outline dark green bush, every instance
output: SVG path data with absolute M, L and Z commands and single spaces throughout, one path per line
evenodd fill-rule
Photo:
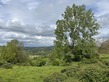
M 4 61 L 0 61 L 0 65 L 1 67 L 4 63 Z
M 4 68 L 8 69 L 12 69 L 13 67 L 14 66 L 10 63 L 5 63 L 1 66 Z
M 67 63 L 69 63 L 73 61 L 74 57 L 74 55 L 70 52 L 65 55 L 63 60 Z
M 53 62 L 52 60 L 52 65 L 55 66 L 59 66 L 59 60 L 54 60 Z
M 61 70 L 61 73 L 65 73 L 68 77 L 74 77 L 77 73 L 79 71 L 79 67 L 77 65 L 76 67 L 65 69 Z
M 40 66 L 38 67 L 46 65 L 47 60 L 45 58 L 37 57 L 38 58 L 34 57 L 36 58 L 29 61 L 29 62 L 31 66 Z
M 63 62 L 62 66 L 70 66 L 72 64 L 69 62 Z
M 19 65 L 23 66 L 33 66 L 28 62 L 23 62 L 25 63 L 21 63 L 19 64 L 19 63 L 15 65 L 17 65 L 21 66 Z
M 77 74 L 77 78 L 82 82 L 108 82 L 109 81 L 106 75 L 102 69 L 92 68 L 94 67 L 90 67 L 85 69 L 84 70 L 79 72 L 79 74 Z
M 42 59 L 44 60 L 40 60 L 36 61 L 36 66 L 44 66 L 46 64 L 46 60 Z
M 109 82 L 109 72 L 108 68 L 103 68 L 98 65 L 100 64 L 93 64 L 95 65 L 91 64 L 93 65 L 90 64 L 90 66 L 84 66 L 80 65 L 82 66 L 78 66 L 71 68 L 69 68 L 61 70 L 61 73 L 63 73 L 67 75 L 67 76 L 70 80 L 67 79 L 65 82 L 69 81 L 70 82 L 74 82 L 76 81 L 71 81 L 72 79 L 79 80 L 76 82 Z M 84 63 L 83 65 L 85 65 Z
M 50 75 L 43 80 L 43 82 L 64 82 L 62 81 L 66 80 L 67 76 L 63 75 L 65 74 L 58 73 L 54 73 Z
M 103 63 L 107 66 L 109 66 L 109 61 L 103 61 Z
M 30 63 L 31 66 L 37 66 L 37 61 L 35 60 L 31 60 Z
M 95 58 L 91 58 L 91 59 L 84 58 L 82 61 L 82 63 L 87 64 L 97 63 L 99 60 Z
M 33 60 L 37 60 L 39 58 L 37 57 L 33 57 Z

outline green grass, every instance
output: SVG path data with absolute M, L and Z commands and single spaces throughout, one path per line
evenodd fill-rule
M 68 67 L 73 67 L 77 66 L 78 62 L 74 62 L 70 65 L 72 66 L 65 66 L 67 67 L 61 66 L 44 66 L 40 67 L 32 66 L 14 66 L 13 69 L 8 69 L 0 68 L 0 82 L 43 82 L 43 79 L 49 75 L 55 72 L 60 72 L 60 70 L 61 70 Z M 109 54 L 102 54 L 101 53 L 100 58 L 105 61 L 109 61 Z M 89 66 L 90 68 L 90 64 L 86 64 L 88 65 L 82 65 L 82 69 L 80 70 L 84 69 Z M 94 68 L 95 65 L 96 64 L 92 64 Z
M 52 73 L 57 72 L 58 72 L 64 68 L 66 67 L 58 66 L 47 66 L 39 67 L 25 66 L 14 66 L 13 69 L 6 69 L 0 68 L 0 79 L 3 81 L 0 81 L 1 82 L 43 82 L 43 78 L 47 76 Z
M 100 54 L 100 58 L 105 61 L 109 61 L 109 54 Z

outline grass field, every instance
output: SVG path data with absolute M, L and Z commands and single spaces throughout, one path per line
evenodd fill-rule
M 109 61 L 109 54 L 100 54 L 100 58 L 105 61 Z
M 44 66 L 40 67 L 34 66 L 14 66 L 13 69 L 8 69 L 0 68 L 0 82 L 43 82 L 44 77 L 49 76 L 47 75 L 51 74 L 55 72 L 58 72 L 63 69 L 69 66 L 63 67 L 65 66 Z M 109 61 L 109 54 L 102 54 L 101 53 L 100 58 L 105 61 Z M 78 65 L 77 64 L 77 63 L 73 63 L 72 66 Z
M 14 66 L 13 69 L 6 69 L 0 68 L 0 79 L 1 81 L 0 82 L 43 82 L 43 78 L 50 74 L 56 72 L 58 72 L 62 69 L 66 67 L 56 66 L 48 66 L 38 67 L 34 66 L 36 67 L 28 66 Z

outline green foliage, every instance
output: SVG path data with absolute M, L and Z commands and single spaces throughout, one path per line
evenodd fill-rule
M 25 61 L 26 57 L 26 54 L 25 56 L 23 49 L 23 44 L 17 40 L 10 40 L 12 41 L 8 42 L 6 46 L 2 46 L 1 54 L 1 58 L 5 60 L 6 62 L 13 63 L 21 63 Z
M 99 33 L 97 31 L 99 28 L 99 24 L 98 24 L 96 19 L 95 19 L 94 15 L 90 9 L 88 10 L 87 11 L 84 5 L 80 6 L 73 4 L 72 7 L 67 6 L 66 10 L 65 11 L 63 15 L 62 13 L 62 18 L 61 20 L 57 20 L 56 24 L 57 26 L 56 31 L 55 29 L 56 39 L 54 42 L 55 46 L 55 51 L 54 49 L 55 53 L 59 56 L 57 57 L 63 59 L 65 55 L 66 56 L 67 53 L 71 52 L 74 57 L 75 61 L 79 61 L 83 59 L 84 58 L 90 58 L 94 57 L 97 52 L 96 44 L 95 43 L 95 38 L 94 40 L 93 36 Z
M 66 54 L 65 55 L 63 60 L 67 63 L 71 63 L 73 61 L 74 57 L 74 55 L 70 52 Z
M 104 61 L 106 62 L 102 62 L 102 59 L 100 62 L 100 59 L 89 59 L 85 58 L 80 62 L 73 62 L 78 64 L 74 65 L 72 63 L 72 66 L 70 66 L 67 68 L 62 69 L 59 74 L 67 76 L 63 81 L 59 81 L 62 82 L 108 82 L 109 80 L 109 69 L 108 69 L 109 67 L 108 62 Z M 55 82 L 59 82 L 58 81 L 54 79 L 58 79 L 57 76 L 59 75 L 55 75 L 58 73 L 51 75 L 50 75 L 44 79 L 44 82 L 53 82 L 51 81 Z
M 1 67 L 4 63 L 4 61 L 2 60 L 0 60 L 0 65 Z
M 64 75 L 60 73 L 54 73 L 45 78 L 43 82 L 63 82 L 67 77 Z
M 30 63 L 32 66 L 40 66 L 38 67 L 46 65 L 47 60 L 45 58 L 41 57 L 36 57 L 32 59 Z
M 6 63 L 8 62 L 4 63 L 1 67 L 8 69 L 12 69 L 13 67 L 14 66 L 10 63 Z
M 79 75 L 78 73 L 78 77 L 80 81 L 85 82 L 108 82 L 109 80 L 107 76 L 101 69 L 98 69 L 92 67 L 84 69 L 84 71 L 81 71 Z
M 46 62 L 45 60 L 39 60 L 37 61 L 36 62 L 36 66 L 43 66 L 47 63 Z
M 68 77 L 73 77 L 78 73 L 79 69 L 79 67 L 77 65 L 76 67 L 65 69 L 61 70 L 61 73 L 65 73 Z
M 109 61 L 103 61 L 103 63 L 107 66 L 109 66 Z
M 57 58 L 56 60 L 52 61 L 52 65 L 55 66 L 59 66 L 60 62 Z
M 109 80 L 108 78 L 109 70 L 107 70 L 108 68 L 107 67 L 103 68 L 98 64 L 90 64 L 90 66 L 87 65 L 86 67 L 85 64 L 82 64 L 82 65 L 71 68 L 61 70 L 61 73 L 65 73 L 68 77 L 69 80 L 69 78 L 72 79 L 70 78 L 77 80 L 77 82 L 108 82 Z M 76 81 L 72 81 L 70 82 L 74 82 Z
M 85 64 L 87 64 L 98 63 L 99 59 L 95 58 L 88 59 L 84 58 L 81 62 Z

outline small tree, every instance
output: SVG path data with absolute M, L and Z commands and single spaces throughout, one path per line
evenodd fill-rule
M 2 59 L 3 59 L 8 62 L 13 63 L 20 63 L 24 61 L 26 56 L 24 54 L 23 48 L 23 44 L 17 40 L 11 40 L 11 42 L 9 42 L 8 41 L 7 46 L 2 46 L 1 55 Z
M 86 10 L 85 6 L 84 5 L 80 6 L 73 4 L 73 6 L 71 7 L 67 6 L 66 10 L 65 11 L 63 15 L 62 13 L 62 18 L 61 20 L 57 20 L 56 24 L 57 26 L 56 31 L 55 29 L 56 39 L 54 42 L 55 46 L 55 50 L 57 53 L 59 57 L 59 58 L 63 58 L 66 54 L 70 52 L 71 52 L 73 56 L 74 54 L 74 59 L 79 60 L 83 59 L 84 58 L 90 58 L 94 57 L 96 52 L 95 39 L 94 40 L 93 36 L 99 33 L 97 31 L 99 28 L 99 24 L 98 24 L 96 19 L 95 19 L 94 15 L 91 10 Z

